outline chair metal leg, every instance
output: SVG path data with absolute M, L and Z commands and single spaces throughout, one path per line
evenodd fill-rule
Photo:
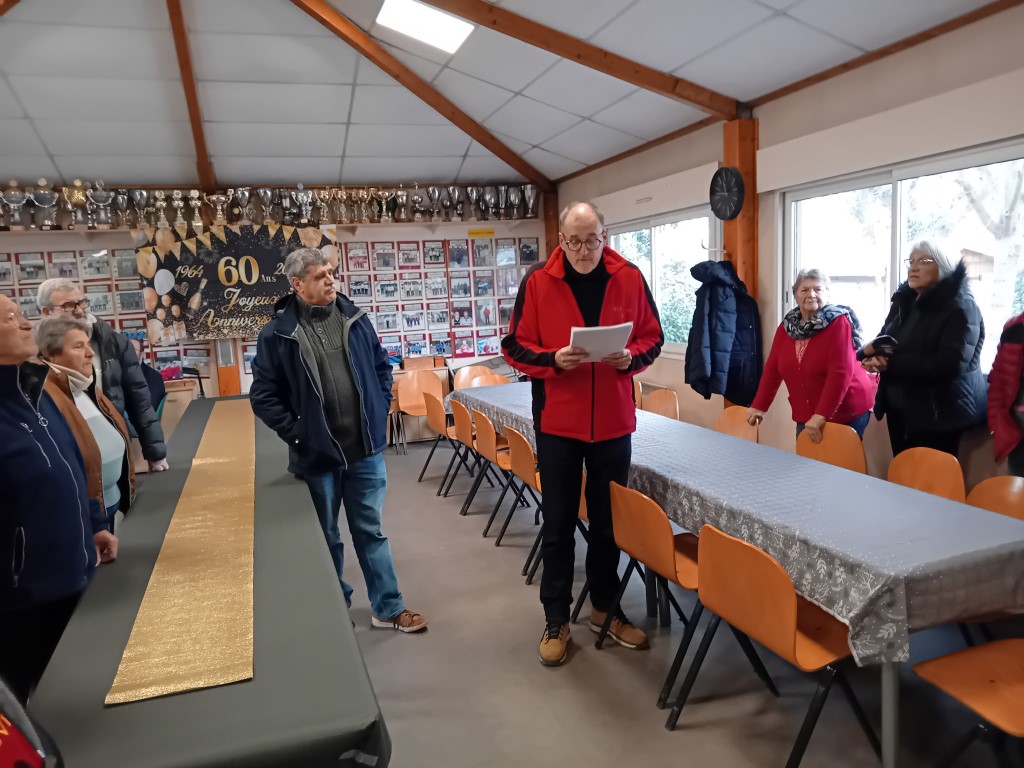
M 542 532 L 539 532 L 532 546 L 525 564 L 522 570 L 522 575 L 525 576 L 530 572 L 530 568 L 535 557 L 539 557 L 540 555 L 539 551 L 542 540 Z M 527 583 L 531 583 L 528 580 Z
M 997 762 L 998 768 L 1013 768 L 1013 763 L 1010 757 L 1007 746 L 1007 736 L 1003 731 L 992 729 L 987 734 L 990 745 Z
M 542 531 L 538 535 L 537 542 L 538 550 L 535 555 L 528 575 L 525 583 L 528 585 L 532 584 L 538 570 L 542 562 L 542 555 L 539 550 L 539 546 L 542 542 Z
M 986 643 L 994 642 L 995 638 L 993 632 L 988 624 L 981 623 L 977 625 L 978 630 L 984 639 Z
M 596 640 L 595 645 L 596 649 L 601 649 L 605 640 L 609 633 L 611 624 L 619 607 L 631 574 L 637 563 L 634 558 L 631 557 L 625 572 L 621 580 L 618 592 L 613 603 L 608 609 L 605 620 Z
M 582 588 L 571 615 L 571 622 L 576 623 L 583 606 L 589 594 L 590 589 L 589 580 L 586 580 Z
M 658 603 L 658 609 L 660 620 L 660 626 L 665 627 L 670 626 L 671 620 L 671 616 L 669 610 L 669 596 L 667 582 L 665 578 L 655 573 L 655 580 Z
M 460 510 L 460 516 L 465 516 L 475 497 L 485 477 L 485 472 L 480 472 L 476 478 Z
M 777 697 L 780 695 L 775 685 L 748 636 L 730 625 L 731 630 L 755 672 L 773 695 Z
M 442 496 L 447 497 L 455 480 L 459 473 L 460 469 L 464 466 L 471 472 L 471 469 L 468 464 L 464 455 L 457 452 L 459 460 L 459 464 L 455 467 L 455 471 L 452 473 L 444 490 Z
M 988 730 L 985 724 L 979 723 L 960 738 L 943 757 L 936 765 L 936 768 L 947 768 L 955 763 L 955 762 L 978 738 L 987 736 Z
M 659 608 L 656 581 L 656 576 L 652 570 L 647 569 L 644 578 L 646 589 L 646 598 L 647 618 L 657 617 Z
M 962 622 L 958 624 L 960 632 L 968 648 L 972 647 L 976 644 L 967 624 Z
M 848 680 L 841 670 L 836 669 L 836 680 L 854 715 L 877 757 L 881 760 L 881 746 L 880 741 L 863 708 L 856 696 Z
M 507 472 L 501 493 L 489 517 L 482 535 L 486 537 L 493 522 L 510 488 L 515 485 L 515 477 L 511 472 Z M 513 502 L 513 509 L 517 505 Z
M 459 458 L 459 454 L 458 443 L 452 445 L 454 449 L 453 455 L 448 465 L 435 494 L 437 496 L 441 496 L 444 487 L 448 480 L 454 466 Z
M 720 616 L 714 615 L 705 630 L 700 644 L 694 658 L 691 662 L 689 669 L 666 722 L 666 729 L 673 731 L 695 683 L 696 679 L 721 620 Z
M 513 516 L 519 506 L 513 504 L 506 517 L 495 541 L 495 547 L 499 546 L 504 536 Z
M 684 633 L 672 663 L 670 667 L 657 702 L 658 709 L 662 709 L 666 706 L 691 642 L 703 613 L 704 607 L 698 598 L 693 611 L 688 619 Z
M 826 700 L 836 673 L 836 669 L 830 665 L 821 670 L 818 687 L 814 695 L 786 765 L 786 768 L 797 768 L 803 757 Z
M 442 435 L 438 434 L 427 457 L 425 462 L 418 477 L 417 482 L 422 482 L 423 477 L 428 466 L 441 439 Z

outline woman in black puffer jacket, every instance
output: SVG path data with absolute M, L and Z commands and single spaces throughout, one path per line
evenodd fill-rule
M 983 318 L 969 288 L 964 261 L 955 262 L 951 256 L 930 242 L 923 241 L 915 245 L 908 260 L 908 279 L 892 296 L 892 307 L 880 334 L 895 338 L 897 342 L 889 355 L 867 343 L 858 354 L 865 369 L 881 374 L 874 411 L 877 419 L 886 416 L 894 456 L 909 447 L 930 447 L 956 455 L 963 432 L 985 421 L 986 381 L 980 370 L 980 355 L 985 336 Z

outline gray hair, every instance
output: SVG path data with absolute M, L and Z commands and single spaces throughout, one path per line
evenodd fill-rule
M 943 279 L 950 276 L 956 268 L 960 259 L 953 256 L 955 252 L 959 256 L 954 249 L 945 244 L 941 247 L 935 240 L 923 240 L 914 244 L 911 249 L 911 255 L 915 252 L 919 252 L 934 260 L 939 270 L 939 278 Z
M 34 329 L 34 334 L 39 350 L 40 355 L 44 358 L 49 358 L 60 354 L 64 349 L 66 334 L 72 330 L 79 330 L 89 336 L 92 331 L 87 323 L 65 314 L 51 316 L 46 316 L 38 322 Z
M 309 267 L 330 264 L 329 258 L 318 248 L 301 248 L 289 253 L 284 264 L 284 270 L 290 284 L 292 279 L 302 279 Z
M 603 213 L 598 209 L 596 205 L 591 202 L 579 201 L 574 201 L 561 210 L 558 221 L 560 230 L 564 225 L 571 210 L 578 206 L 585 206 L 590 208 L 597 217 L 602 228 L 606 227 Z
M 830 291 L 831 287 L 831 282 L 829 276 L 819 269 L 813 268 L 811 269 L 803 269 L 799 271 L 792 285 L 792 292 L 795 298 L 797 290 L 804 281 L 811 280 L 818 282 L 824 287 L 826 291 Z
M 72 291 L 80 288 L 79 284 L 73 280 L 65 278 L 52 278 L 44 281 L 39 287 L 37 293 L 37 304 L 40 310 L 45 308 L 51 306 L 52 296 L 54 292 L 61 292 Z

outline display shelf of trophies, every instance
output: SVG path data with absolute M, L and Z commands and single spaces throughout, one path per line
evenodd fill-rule
M 531 184 L 501 184 L 481 186 L 376 187 L 332 187 L 308 189 L 301 183 L 289 188 L 240 187 L 210 194 L 194 189 L 108 189 L 102 180 L 92 183 L 75 180 L 72 185 L 54 188 L 43 178 L 36 185 L 23 188 L 13 179 L 0 194 L 0 231 L 46 233 L 72 232 L 82 234 L 147 227 L 197 227 L 244 223 L 302 226 L 334 225 L 352 235 L 365 226 L 414 224 L 431 227 L 433 232 L 443 223 L 507 222 L 510 229 L 520 222 L 537 218 L 538 188 Z

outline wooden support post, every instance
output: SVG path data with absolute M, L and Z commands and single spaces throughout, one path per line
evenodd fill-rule
M 545 260 L 559 244 L 559 226 L 558 222 L 559 212 L 559 206 L 557 192 L 553 190 L 542 194 L 542 208 L 545 227 L 545 251 L 543 255 Z
M 736 218 L 725 222 L 723 230 L 726 258 L 732 262 L 740 279 L 744 282 L 749 293 L 756 299 L 758 292 L 758 203 L 756 169 L 758 141 L 758 123 L 756 119 L 745 118 L 728 121 L 724 127 L 724 164 L 738 169 L 744 178 L 745 200 L 740 213 Z

